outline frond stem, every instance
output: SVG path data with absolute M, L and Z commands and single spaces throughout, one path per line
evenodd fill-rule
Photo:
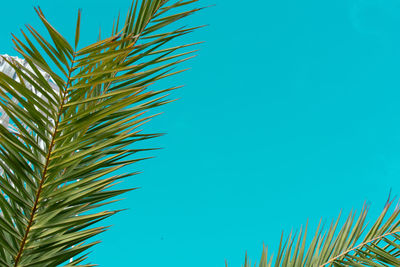
M 73 71 L 73 67 L 75 60 L 76 55 L 76 51 L 74 51 L 73 58 L 70 66 L 66 85 L 65 85 L 63 94 L 61 100 L 60 107 L 57 115 L 57 119 L 55 123 L 54 130 L 51 136 L 51 141 L 46 158 L 44 167 L 38 189 L 35 196 L 35 200 L 34 205 L 31 211 L 30 218 L 27 226 L 25 232 L 24 236 L 21 242 L 19 250 L 14 263 L 14 267 L 17 267 L 23 253 L 28 236 L 34 220 L 34 217 L 37 211 L 38 202 L 40 197 L 47 172 L 48 166 L 49 166 L 51 153 L 55 142 L 55 138 L 61 118 L 63 111 L 63 107 L 68 93 L 67 89 L 71 84 L 72 81 L 71 76 Z
M 320 266 L 321 267 L 327 266 L 327 265 L 332 263 L 339 258 L 347 254 L 364 246 L 369 243 L 379 240 L 387 236 L 395 234 L 400 232 L 400 228 L 395 228 L 394 231 L 378 236 L 372 239 L 366 241 L 362 243 L 357 246 L 347 250 L 336 256 L 332 258 L 328 261 Z
M 161 7 L 165 5 L 169 0 L 161 0 L 159 4 L 155 9 L 153 13 L 148 19 L 142 27 L 140 31 L 136 36 L 135 34 L 135 39 L 133 43 L 128 46 L 133 47 L 134 47 L 139 39 L 142 35 L 144 31 L 150 22 L 154 17 L 155 14 L 159 11 Z M 107 92 L 112 83 L 113 82 L 109 82 L 104 88 L 104 92 Z M 122 63 L 128 57 L 128 53 L 127 55 L 125 55 L 121 61 Z M 113 72 L 111 76 L 113 79 L 117 74 L 117 72 Z
M 40 182 L 35 196 L 35 200 L 34 205 L 31 212 L 29 221 L 27 226 L 25 232 L 23 239 L 22 239 L 18 253 L 15 259 L 14 267 L 17 267 L 21 259 L 30 230 L 33 224 L 35 213 L 36 215 L 38 203 L 47 172 L 50 160 L 51 153 L 54 146 L 55 138 L 60 121 L 67 94 L 67 89 L 71 84 L 71 77 L 73 70 L 73 65 L 75 61 L 76 55 L 76 51 L 74 51 L 73 59 L 72 59 L 70 68 L 68 71 L 68 77 L 67 82 L 64 88 L 65 90 L 63 93 L 57 118 L 54 129 L 54 131 L 51 136 L 51 141 L 46 158 L 44 167 Z M 170 0 L 162 0 L 159 4 L 155 9 L 153 13 L 144 24 L 138 35 L 132 44 L 130 44 L 131 47 L 135 46 L 138 40 L 143 33 L 147 26 L 154 17 L 157 12 L 163 5 Z M 104 88 L 104 92 L 107 92 L 112 82 L 109 82 Z M 118 74 L 115 72 L 110 76 L 114 77 Z M 128 55 L 123 57 L 122 61 L 124 61 Z

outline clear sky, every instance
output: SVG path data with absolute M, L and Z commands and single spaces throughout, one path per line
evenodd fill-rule
M 223 266 L 226 258 L 232 266 L 241 266 L 246 249 L 252 259 L 259 259 L 263 242 L 276 250 L 282 230 L 297 229 L 309 219 L 312 229 L 321 217 L 331 220 L 343 209 L 347 212 L 352 208 L 360 209 L 364 201 L 372 203 L 372 216 L 382 208 L 390 189 L 397 196 L 400 190 L 400 3 L 393 0 L 338 0 L 332 1 L 310 0 L 256 0 L 252 1 L 204 0 L 203 5 L 217 4 L 186 21 L 190 25 L 211 24 L 183 41 L 205 41 L 197 58 L 187 64 L 193 70 L 171 80 L 171 84 L 183 84 L 187 86 L 173 94 L 179 101 L 162 108 L 163 114 L 144 128 L 148 131 L 167 132 L 166 136 L 153 141 L 150 145 L 166 148 L 153 154 L 156 158 L 130 168 L 145 172 L 125 182 L 124 186 L 138 186 L 142 188 L 126 195 L 127 199 L 114 207 L 130 209 L 106 221 L 114 227 L 101 236 L 103 243 L 94 248 L 90 259 L 101 266 L 162 266 L 186 267 Z M 125 14 L 131 0 L 51 0 L 25 1 L 6 1 L 1 3 L 0 30 L 1 52 L 13 55 L 10 32 L 16 33 L 26 23 L 40 25 L 32 7 L 39 4 L 57 29 L 69 37 L 73 37 L 77 8 L 83 8 L 82 35 L 84 43 L 96 39 L 99 26 L 110 32 L 113 17 L 120 11 Z

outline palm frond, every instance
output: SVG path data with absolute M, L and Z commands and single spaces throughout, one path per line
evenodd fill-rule
M 22 32 L 23 39 L 13 36 L 16 49 L 24 60 L 7 57 L 2 58 L 13 70 L 17 78 L 0 72 L 0 106 L 4 123 L 0 124 L 0 167 L 2 171 L 0 178 L 0 266 L 56 266 L 62 264 L 66 266 L 93 266 L 84 264 L 87 257 L 86 250 L 99 242 L 86 242 L 91 238 L 105 231 L 106 227 L 93 225 L 119 212 L 106 210 L 99 212 L 92 210 L 112 202 L 112 198 L 133 189 L 111 189 L 119 180 L 137 173 L 113 174 L 116 170 L 143 159 L 130 156 L 147 149 L 133 149 L 136 142 L 153 138 L 160 134 L 143 134 L 139 128 L 153 116 L 145 112 L 169 102 L 166 93 L 178 87 L 150 90 L 152 83 L 183 71 L 173 69 L 176 65 L 190 58 L 193 51 L 180 51 L 195 44 L 183 44 L 179 46 L 167 46 L 174 40 L 193 31 L 195 28 L 173 26 L 173 23 L 199 10 L 198 8 L 182 9 L 198 1 L 143 0 L 134 1 L 121 30 L 118 23 L 113 25 L 112 36 L 85 47 L 78 49 L 80 33 L 80 11 L 78 17 L 74 44 L 69 43 L 48 21 L 40 8 L 35 9 L 49 36 L 45 38 L 29 24 L 26 32 Z
M 310 240 L 306 240 L 307 236 L 308 227 L 301 228 L 299 233 L 291 233 L 286 240 L 282 236 L 276 257 L 268 255 L 267 247 L 264 247 L 259 265 L 259 267 L 281 266 L 290 267 L 301 267 L 310 266 L 314 267 L 339 266 L 372 266 L 376 267 L 393 266 L 400 266 L 400 221 L 399 217 L 400 209 L 398 205 L 393 208 L 393 200 L 389 200 L 386 204 L 382 212 L 375 222 L 369 226 L 366 220 L 369 208 L 366 203 L 357 217 L 355 212 L 350 212 L 340 228 L 341 219 L 341 215 L 334 221 L 330 225 L 326 231 L 321 220 L 314 235 Z M 245 267 L 250 266 L 246 254 L 245 263 Z

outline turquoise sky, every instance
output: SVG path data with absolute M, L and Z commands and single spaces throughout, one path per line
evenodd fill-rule
M 170 85 L 183 84 L 187 86 L 173 94 L 179 101 L 162 108 L 164 114 L 146 126 L 146 131 L 167 132 L 166 136 L 153 141 L 148 145 L 166 148 L 153 154 L 156 158 L 130 168 L 145 172 L 126 182 L 125 186 L 141 186 L 140 190 L 131 193 L 115 207 L 130 209 L 106 221 L 114 226 L 100 238 L 104 241 L 94 249 L 90 259 L 101 266 L 162 266 L 186 267 L 223 266 L 226 258 L 232 266 L 241 266 L 246 249 L 251 258 L 258 260 L 263 241 L 276 250 L 282 230 L 297 229 L 309 219 L 312 230 L 321 217 L 331 221 L 342 208 L 347 212 L 354 208 L 360 209 L 365 200 L 372 204 L 372 216 L 381 210 L 391 188 L 394 195 L 400 194 L 400 2 L 392 0 L 338 0 L 332 1 L 310 0 L 256 0 L 252 1 L 204 0 L 201 5 L 217 4 L 186 20 L 190 25 L 211 24 L 181 42 L 205 41 L 197 58 L 187 64 L 192 70 L 170 81 Z M 96 39 L 99 26 L 109 32 L 118 10 L 125 14 L 130 0 L 57 0 L 2 2 L 0 37 L 2 52 L 14 55 L 9 32 L 17 33 L 25 23 L 40 25 L 32 7 L 39 4 L 55 27 L 68 37 L 73 37 L 77 8 L 83 8 L 83 43 Z

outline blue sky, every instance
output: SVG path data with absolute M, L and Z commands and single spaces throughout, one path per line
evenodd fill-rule
M 150 145 L 166 148 L 153 153 L 157 158 L 130 167 L 144 173 L 125 182 L 124 186 L 141 186 L 140 190 L 132 192 L 117 207 L 130 209 L 106 221 L 114 227 L 101 236 L 103 243 L 95 247 L 90 260 L 102 266 L 171 266 L 178 267 L 223 266 L 226 258 L 232 266 L 241 266 L 246 249 L 251 258 L 258 259 L 263 242 L 276 250 L 282 230 L 297 229 L 309 219 L 312 229 L 321 217 L 328 220 L 336 217 L 340 210 L 360 209 L 365 200 L 372 204 L 371 215 L 375 215 L 382 207 L 391 188 L 394 195 L 400 194 L 400 2 L 392 0 L 345 0 L 327 1 L 313 0 L 251 1 L 203 0 L 202 5 L 217 4 L 186 20 L 191 25 L 207 24 L 211 25 L 181 41 L 205 41 L 197 58 L 188 63 L 190 71 L 169 81 L 171 85 L 182 84 L 187 85 L 173 94 L 179 101 L 162 108 L 163 114 L 144 128 L 148 131 L 167 132 L 166 136 L 153 141 Z M 40 0 L 2 3 L 0 38 L 3 53 L 13 54 L 10 32 L 16 33 L 26 23 L 40 25 L 32 7 L 39 4 L 49 19 L 59 31 L 71 38 L 74 33 L 76 10 L 83 7 L 82 42 L 96 39 L 99 26 L 110 31 L 113 17 L 120 11 L 124 14 L 129 6 L 130 0 L 97 1 L 59 0 Z

